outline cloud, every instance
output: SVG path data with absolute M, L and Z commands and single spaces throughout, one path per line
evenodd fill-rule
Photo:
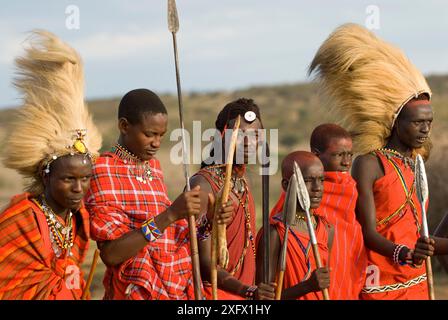
M 12 65 L 15 58 L 18 55 L 22 52 L 22 46 L 24 38 L 23 34 L 20 38 L 17 34 L 12 33 L 11 31 L 6 28 L 3 28 L 0 24 L 0 39 L 2 39 L 0 54 L 0 64 L 8 65 Z
M 167 42 L 168 35 L 166 30 L 152 30 L 154 31 L 119 32 L 113 33 L 103 32 L 94 34 L 72 42 L 73 46 L 80 52 L 85 60 L 114 60 L 118 59 L 129 58 L 136 55 L 140 55 L 143 51 L 160 52 L 164 47 L 164 43 Z

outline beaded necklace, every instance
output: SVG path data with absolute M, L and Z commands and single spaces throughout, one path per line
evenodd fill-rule
M 50 230 L 50 238 L 53 250 L 55 254 L 58 258 L 65 252 L 65 256 L 72 255 L 71 248 L 73 247 L 74 239 L 73 228 L 72 211 L 69 212 L 66 217 L 65 226 L 57 219 L 57 215 L 47 203 L 46 203 L 44 195 L 42 195 L 37 199 L 33 199 L 36 204 L 41 208 L 45 216 L 48 225 Z
M 402 155 L 401 153 L 393 149 L 384 147 L 377 150 L 380 151 L 382 153 L 389 159 L 393 157 L 400 158 L 398 159 L 402 160 L 405 166 L 409 166 L 413 171 L 414 169 L 414 160 L 410 157 Z
M 247 248 L 251 245 L 254 256 L 256 256 L 256 251 L 254 239 L 250 224 L 251 220 L 250 212 L 248 209 L 248 202 L 249 198 L 248 193 L 248 187 L 246 179 L 245 180 L 244 176 L 238 178 L 242 180 L 243 188 L 243 192 L 239 193 L 235 188 L 232 188 L 232 193 L 235 195 L 239 202 L 239 206 L 243 208 L 245 216 L 246 235 L 243 249 L 242 253 L 234 267 L 229 273 L 233 276 L 241 266 L 244 260 L 246 254 Z M 218 176 L 218 184 L 221 185 L 223 184 L 225 179 L 224 174 L 225 164 L 221 164 L 219 165 L 214 165 L 206 167 L 205 169 L 214 173 L 217 178 Z M 243 196 L 245 199 L 244 203 L 242 200 Z
M 238 194 L 243 193 L 246 189 L 247 182 L 243 176 L 240 177 L 235 175 L 232 175 L 231 180 L 232 186 L 232 190 L 238 197 Z M 224 180 L 225 164 L 218 164 L 216 165 L 211 165 L 206 167 L 207 170 L 212 171 L 220 178 L 220 182 Z
M 144 184 L 150 183 L 153 179 L 152 171 L 150 166 L 149 161 L 144 161 L 139 158 L 128 150 L 123 146 L 116 142 L 116 146 L 112 147 L 112 152 L 122 159 L 125 164 L 135 164 L 135 169 L 129 169 L 132 174 L 136 177 L 136 180 Z
M 301 225 L 305 225 L 306 230 L 308 226 L 307 224 L 306 217 L 296 212 L 295 217 L 294 225 L 297 226 Z M 312 224 L 314 229 L 316 229 L 317 222 L 316 221 L 314 217 L 314 215 L 311 215 Z

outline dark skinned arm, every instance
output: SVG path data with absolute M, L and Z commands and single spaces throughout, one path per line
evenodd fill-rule
M 376 156 L 369 154 L 357 157 L 353 163 L 352 171 L 352 175 L 357 184 L 358 198 L 356 205 L 356 212 L 357 218 L 362 227 L 362 231 L 366 247 L 386 257 L 392 257 L 395 249 L 395 244 L 379 234 L 376 230 L 376 210 L 374 201 L 373 188 L 374 182 L 382 176 L 384 175 L 383 170 Z M 400 250 L 404 257 L 405 255 L 405 250 Z M 400 254 L 400 259 L 402 255 Z
M 239 295 L 243 297 L 248 286 L 246 286 L 227 272 L 227 271 L 218 267 L 218 287 L 231 293 Z M 198 245 L 200 261 L 201 275 L 202 279 L 210 282 L 211 257 L 211 235 L 208 239 L 199 241 Z M 207 180 L 201 176 L 198 175 L 191 178 L 190 183 L 192 187 L 199 185 L 204 192 L 213 194 L 211 187 Z M 202 202 L 201 207 L 201 212 L 207 212 L 207 218 L 209 221 L 213 221 L 213 212 L 209 212 L 212 206 L 210 205 L 205 206 Z
M 249 285 L 243 283 L 230 274 L 227 270 L 223 269 L 218 266 L 217 272 L 218 288 L 223 290 L 240 296 L 244 298 Z M 201 275 L 202 279 L 210 282 L 211 256 L 211 236 L 208 239 L 199 241 L 198 245 L 200 260 Z M 202 176 L 196 176 L 191 179 L 191 186 L 199 185 L 203 191 L 210 193 L 209 198 L 209 205 L 201 208 L 201 212 L 207 211 L 207 217 L 209 221 L 213 221 L 213 200 L 216 196 L 211 197 L 212 191 L 210 185 Z M 231 200 L 229 200 L 226 206 L 220 208 L 218 223 L 227 225 L 233 220 L 233 205 Z M 261 300 L 274 298 L 274 290 L 272 287 L 260 284 L 255 294 L 255 299 L 259 299 Z
M 143 235 L 140 229 L 137 229 L 129 232 L 116 240 L 98 242 L 98 247 L 100 250 L 100 255 L 103 262 L 108 266 L 116 266 L 135 256 L 149 243 Z M 175 221 L 188 217 L 189 213 L 196 215 L 198 215 L 200 211 L 200 193 L 199 188 L 197 188 L 190 191 L 182 193 L 172 204 L 168 209 L 158 215 L 154 219 L 155 223 L 159 230 L 163 233 L 166 228 Z
M 383 169 L 376 156 L 368 154 L 356 158 L 353 164 L 352 175 L 357 182 L 358 196 L 358 200 L 356 206 L 356 212 L 358 220 L 362 226 L 362 230 L 366 247 L 386 257 L 392 257 L 395 249 L 395 244 L 385 238 L 376 231 L 376 212 L 373 193 L 373 185 L 375 181 L 384 175 Z M 412 250 L 401 250 L 399 260 L 404 261 L 409 251 L 411 252 L 413 263 L 418 265 L 422 263 L 425 258 L 434 254 L 439 254 L 447 251 L 447 245 L 443 239 L 436 240 L 420 237 Z M 437 251 L 434 249 L 438 246 Z

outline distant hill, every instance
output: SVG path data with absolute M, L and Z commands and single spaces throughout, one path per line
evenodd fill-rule
M 332 121 L 332 115 L 321 107 L 316 86 L 310 83 L 295 84 L 253 87 L 236 91 L 203 93 L 193 92 L 184 94 L 185 118 L 185 126 L 190 131 L 192 127 L 192 121 L 197 120 L 201 121 L 202 130 L 214 127 L 214 122 L 218 113 L 226 103 L 240 97 L 253 98 L 260 107 L 265 128 L 279 128 L 279 166 L 285 154 L 295 149 L 301 149 L 308 150 L 308 140 L 313 128 L 319 124 Z M 448 210 L 447 198 L 448 192 L 444 182 L 448 180 L 448 168 L 445 161 L 439 161 L 448 157 L 448 138 L 446 134 L 448 127 L 448 75 L 436 75 L 427 77 L 433 92 L 433 105 L 435 112 L 435 120 L 433 133 L 434 149 L 433 155 L 428 165 L 429 175 L 434 174 L 434 179 L 431 180 L 431 200 L 430 207 L 431 227 L 435 226 L 443 212 Z M 88 103 L 94 119 L 103 134 L 103 150 L 109 149 L 115 142 L 117 137 L 116 118 L 120 97 L 89 101 Z M 170 142 L 168 135 L 158 156 L 161 160 L 170 196 L 174 198 L 182 189 L 184 184 L 181 166 L 171 164 L 169 160 L 170 148 L 178 142 Z M 0 205 L 15 193 L 20 192 L 22 185 L 16 173 L 0 166 Z M 177 108 L 177 95 L 162 95 L 161 97 L 168 109 L 169 117 L 169 130 L 179 127 L 179 120 Z M 13 130 L 11 123 L 14 109 L 0 110 L 0 151 L 7 132 Z M 260 179 L 255 168 L 249 169 L 250 179 L 254 187 L 258 210 L 261 209 L 260 186 Z M 271 207 L 276 203 L 280 190 L 279 172 L 271 180 Z M 198 166 L 192 166 L 191 172 L 195 171 Z

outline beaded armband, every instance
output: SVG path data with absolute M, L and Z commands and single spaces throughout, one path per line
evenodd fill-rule
M 151 218 L 143 223 L 141 229 L 141 231 L 145 237 L 149 242 L 151 242 L 155 241 L 162 236 L 162 234 L 155 224 L 154 218 Z

